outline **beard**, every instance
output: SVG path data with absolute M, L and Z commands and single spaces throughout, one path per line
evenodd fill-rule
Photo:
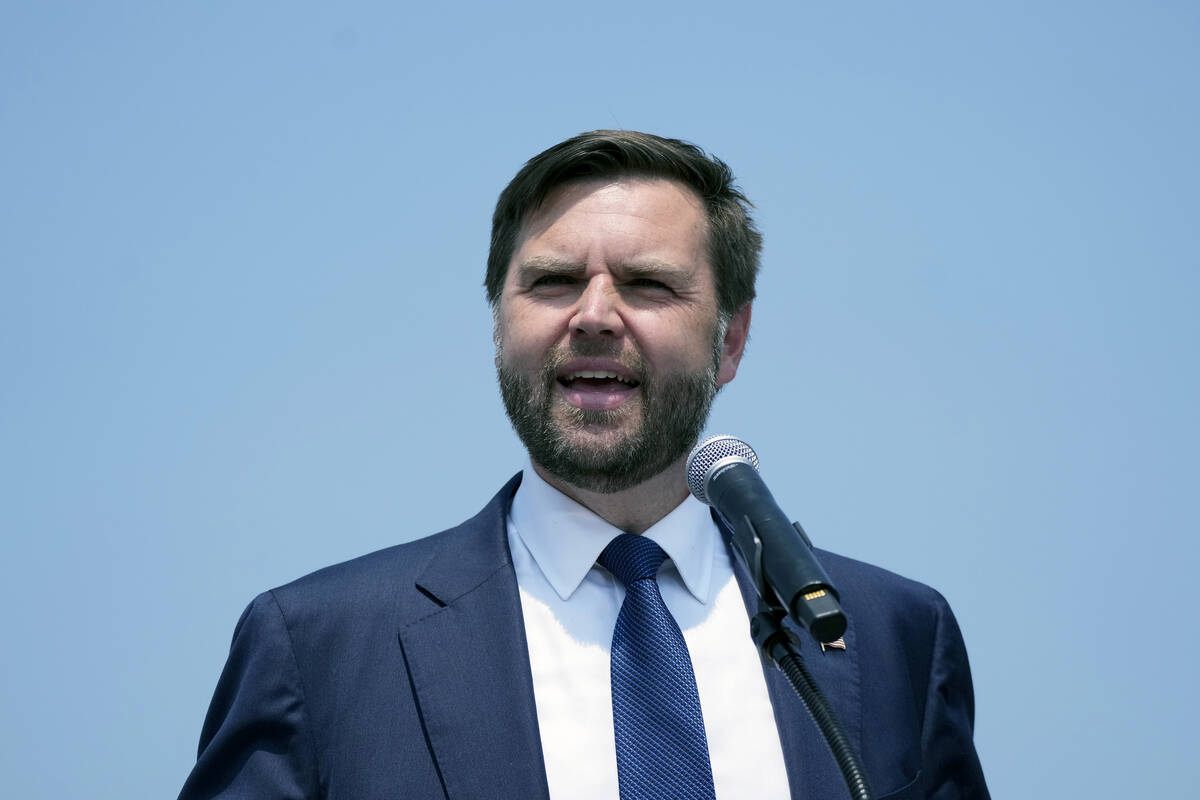
M 608 494 L 631 488 L 662 472 L 685 455 L 699 438 L 718 388 L 717 377 L 725 326 L 718 324 L 713 346 L 713 358 L 709 366 L 700 372 L 653 376 L 639 356 L 624 364 L 638 380 L 637 391 L 641 393 L 640 409 L 580 409 L 562 401 L 556 388 L 558 368 L 572 358 L 591 356 L 615 357 L 609 346 L 596 347 L 584 341 L 550 351 L 540 372 L 532 378 L 505 366 L 502 343 L 497 342 L 496 362 L 498 379 L 507 415 L 533 461 L 564 482 L 585 490 Z M 634 413 L 641 417 L 630 433 L 617 434 L 617 428 Z M 583 431 L 596 431 L 597 435 L 583 437 Z

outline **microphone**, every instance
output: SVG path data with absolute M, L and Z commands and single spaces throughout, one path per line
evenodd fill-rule
M 700 442 L 687 457 L 686 470 L 689 489 L 696 498 L 715 509 L 732 531 L 734 545 L 750 572 L 764 601 L 771 602 L 765 591 L 768 586 L 782 606 L 821 643 L 833 642 L 846 630 L 846 620 L 838 602 L 838 593 L 816 558 L 810 541 L 799 524 L 789 521 L 768 490 L 759 473 L 757 455 L 748 444 L 733 436 L 717 435 Z

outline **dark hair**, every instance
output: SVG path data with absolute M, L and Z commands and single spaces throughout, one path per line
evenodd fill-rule
M 485 285 L 488 301 L 494 306 L 498 302 L 520 230 L 527 217 L 538 209 L 553 190 L 572 181 L 601 177 L 636 176 L 676 180 L 694 190 L 704 203 L 708 225 L 708 243 L 719 312 L 729 317 L 754 298 L 762 239 L 748 211 L 753 206 L 734 184 L 734 176 L 727 165 L 691 143 L 635 131 L 599 130 L 583 133 L 551 147 L 529 160 L 500 194 L 494 214 Z

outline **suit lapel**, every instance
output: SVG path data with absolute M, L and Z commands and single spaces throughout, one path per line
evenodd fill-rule
M 781 671 L 764 663 L 769 692 L 774 708 L 793 797 L 830 797 L 846 793 L 845 783 L 828 747 L 811 717 Z M 811 635 L 799 628 L 792 628 L 800 642 L 798 648 L 804 663 L 815 683 L 832 707 L 855 751 L 862 754 L 862 727 L 859 658 L 855 627 L 851 618 L 845 636 L 846 650 L 827 649 L 823 652 Z
M 519 593 L 507 545 L 505 517 L 520 476 L 515 477 L 479 515 L 445 537 L 445 544 L 421 573 L 415 589 L 430 599 L 432 612 L 401 627 L 401 645 L 426 732 L 449 797 L 454 800 L 469 798 L 548 798 Z
M 763 668 L 781 742 L 792 797 L 831 797 L 844 795 L 846 790 L 841 774 L 815 723 L 781 671 L 764 661 Z M 852 618 L 848 618 L 848 626 L 844 638 L 846 650 L 822 649 L 811 635 L 791 622 L 790 618 L 784 623 L 795 635 L 801 657 L 813 680 L 834 710 L 856 752 L 862 753 L 862 727 L 857 632 Z M 730 534 L 720 517 L 714 513 L 713 518 L 722 531 L 731 556 L 743 599 L 748 609 L 757 607 L 757 594 L 749 575 L 733 550 Z

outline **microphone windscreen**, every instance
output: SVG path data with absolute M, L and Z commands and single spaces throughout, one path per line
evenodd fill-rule
M 697 444 L 690 453 L 686 462 L 686 473 L 689 490 L 699 501 L 711 506 L 707 493 L 708 482 L 718 466 L 736 462 L 748 463 L 757 471 L 760 466 L 755 451 L 745 442 L 731 435 L 717 435 L 708 438 Z

